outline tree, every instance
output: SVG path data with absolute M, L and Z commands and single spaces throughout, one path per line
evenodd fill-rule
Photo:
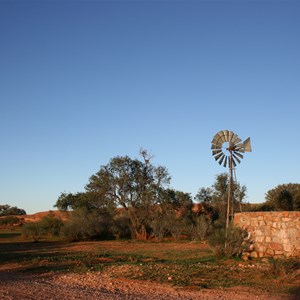
M 266 198 L 265 196 L 266 202 L 262 204 L 270 209 L 268 210 L 280 210 L 278 211 L 287 210 L 287 211 L 294 210 L 300 210 L 300 184 L 290 183 L 286 184 L 281 184 L 270 190 L 266 193 Z
M 113 211 L 115 208 L 115 204 L 114 206 L 113 202 L 109 201 L 97 193 L 93 192 L 79 192 L 75 194 L 69 193 L 65 193 L 64 191 L 59 197 L 54 207 L 56 207 L 60 210 L 66 211 L 69 210 L 74 210 L 82 208 L 85 208 L 89 210 L 96 209 L 103 211 L 108 211 L 106 210 Z
M 206 188 L 202 187 L 198 192 L 195 197 L 195 200 L 198 202 L 206 203 L 210 204 L 212 202 L 212 198 L 213 190 L 212 188 Z
M 4 204 L 6 205 L 0 205 L 0 216 L 18 215 L 25 215 L 26 213 L 26 211 L 17 207 L 11 207 L 10 205 Z
M 176 215 L 185 216 L 193 207 L 193 202 L 190 193 L 187 193 L 180 191 L 172 189 L 164 189 L 162 192 L 162 200 L 160 205 L 162 210 L 165 211 L 173 210 L 178 214 Z
M 27 237 L 31 237 L 35 243 L 36 242 L 42 237 L 43 233 L 43 229 L 40 224 L 40 222 L 32 222 L 25 224 L 22 230 L 24 235 Z
M 100 170 L 94 175 L 90 177 L 89 182 L 86 187 L 86 191 L 97 194 L 99 198 L 105 203 L 112 203 L 116 206 L 125 209 L 131 222 L 131 233 L 133 238 L 146 239 L 149 235 L 149 217 L 156 206 L 162 202 L 162 191 L 165 185 L 169 184 L 170 177 L 166 168 L 161 166 L 156 167 L 150 163 L 151 157 L 147 151 L 142 149 L 140 153 L 143 158 L 143 162 L 137 159 L 132 159 L 127 156 L 119 156 L 112 158 L 108 164 L 100 167 Z
M 213 206 L 213 207 L 218 213 L 220 222 L 224 223 L 226 219 L 227 205 L 228 197 L 229 181 L 229 177 L 228 173 L 222 173 L 217 175 L 214 184 L 209 188 L 200 188 L 199 191 L 195 197 L 195 200 L 200 201 L 200 203 L 207 203 Z M 233 199 L 234 211 L 241 211 L 241 205 L 247 194 L 247 190 L 246 186 L 240 186 L 240 184 L 236 182 L 233 182 Z
M 193 212 L 193 204 L 191 196 L 189 193 L 186 193 L 172 189 L 163 189 L 162 192 L 162 200 L 160 204 L 150 216 L 151 220 L 150 226 L 153 234 L 156 238 L 160 239 L 168 235 L 173 236 L 177 240 L 191 222 L 191 216 Z

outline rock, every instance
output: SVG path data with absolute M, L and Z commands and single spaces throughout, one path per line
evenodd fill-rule
M 256 251 L 252 251 L 250 254 L 250 256 L 253 260 L 254 259 L 258 258 L 258 255 Z
M 249 255 L 243 254 L 241 258 L 242 260 L 247 261 L 249 259 Z

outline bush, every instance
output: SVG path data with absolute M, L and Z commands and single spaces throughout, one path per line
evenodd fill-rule
M 20 219 L 14 216 L 7 216 L 9 217 L 4 217 L 0 218 L 0 225 L 5 225 L 3 226 L 18 224 L 20 223 Z
M 50 214 L 42 219 L 41 220 L 39 223 L 39 224 L 41 227 L 44 234 L 52 236 L 59 236 L 60 234 L 61 229 L 63 225 L 63 223 L 61 219 L 57 218 L 50 213 Z
M 240 257 L 244 251 L 248 249 L 250 245 L 250 240 L 247 239 L 248 235 L 247 232 L 237 227 L 233 227 L 228 229 L 228 236 L 226 240 L 226 229 L 223 227 L 219 228 L 215 228 L 212 233 L 208 238 L 209 245 L 213 248 L 215 255 L 220 258 L 222 257 L 227 258 L 235 257 L 236 256 Z
M 24 225 L 23 229 L 23 233 L 25 236 L 26 237 L 31 237 L 35 243 L 36 242 L 41 238 L 43 234 L 43 230 L 40 224 L 40 222 L 36 222 L 32 223 L 28 223 Z
M 163 211 L 158 210 L 154 213 L 152 217 L 152 222 L 151 220 L 150 225 L 152 232 L 153 236 L 159 240 L 160 240 L 167 236 L 171 236 L 177 240 L 179 239 L 179 238 L 182 234 L 186 226 L 186 220 L 180 216 L 176 214 L 176 211 L 171 208 L 169 209 L 161 210 Z
M 112 220 L 111 216 L 106 213 L 95 210 L 90 210 L 83 208 L 73 211 L 72 216 L 70 221 L 66 222 L 62 229 L 62 233 L 69 241 L 90 240 L 94 240 L 108 238 L 111 234 Z
M 23 228 L 23 233 L 26 237 L 30 237 L 36 242 L 42 238 L 44 236 L 59 236 L 63 223 L 61 219 L 57 218 L 50 213 L 49 215 L 43 218 L 39 221 L 25 224 Z
M 278 259 L 270 258 L 269 261 L 270 266 L 266 272 L 265 276 L 272 277 L 280 277 L 286 280 L 291 280 L 299 276 L 300 265 L 300 261 L 296 259 Z
M 131 237 L 131 232 L 130 228 L 131 222 L 129 218 L 129 217 L 124 214 L 116 214 L 113 219 L 112 232 L 116 238 L 116 239 L 129 238 Z
M 199 215 L 201 216 L 196 216 L 193 221 L 187 227 L 187 233 L 190 239 L 193 240 L 198 240 L 203 241 L 207 236 L 209 232 L 211 225 L 209 221 L 204 215 Z

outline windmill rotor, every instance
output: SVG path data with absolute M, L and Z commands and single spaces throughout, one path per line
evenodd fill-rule
M 212 154 L 217 162 L 225 167 L 227 166 L 227 162 L 229 158 L 232 160 L 232 164 L 235 166 L 240 163 L 243 158 L 242 153 L 247 152 L 252 152 L 250 138 L 248 138 L 243 142 L 233 131 L 225 130 L 221 130 L 213 137 L 211 149 L 212 149 Z

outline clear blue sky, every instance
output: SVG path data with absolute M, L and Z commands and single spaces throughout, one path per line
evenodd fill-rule
M 247 154 L 237 169 L 238 182 L 248 187 L 248 202 L 263 202 L 266 191 L 281 183 L 300 182 L 299 159 L 300 133 L 300 1 L 115 1 L 0 1 L 0 129 L 1 137 L 0 160 L 0 203 L 20 207 L 31 213 L 52 209 L 60 193 L 83 191 L 89 177 L 116 155 L 128 155 L 136 159 L 142 146 L 155 155 L 154 164 L 166 165 L 172 177 L 171 187 L 195 195 L 200 187 L 209 187 L 214 181 L 216 175 L 227 170 L 215 162 L 211 154 L 210 143 L 215 133 L 223 129 L 234 130 L 243 140 L 251 136 L 253 152 Z

